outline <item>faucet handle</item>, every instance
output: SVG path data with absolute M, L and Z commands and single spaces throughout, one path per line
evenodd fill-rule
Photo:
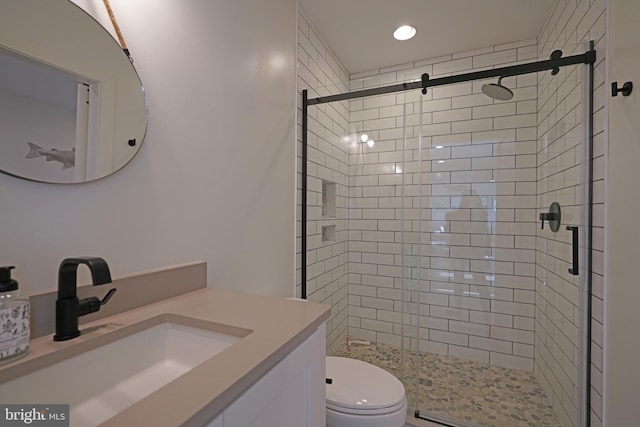
M 115 288 L 113 288 L 108 291 L 108 292 L 100 302 L 100 305 L 105 305 L 111 298 L 115 293 L 118 290 Z
M 118 289 L 114 288 L 109 290 L 105 297 L 101 300 L 94 296 L 78 300 L 76 312 L 78 316 L 82 316 L 99 311 L 101 306 L 106 304 L 117 290 Z

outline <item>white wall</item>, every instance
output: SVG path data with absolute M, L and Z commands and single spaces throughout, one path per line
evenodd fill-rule
M 208 286 L 271 295 L 292 296 L 294 287 L 295 99 L 296 9 L 295 0 L 246 0 L 240 3 L 232 0 L 140 1 L 111 0 L 112 5 L 148 95 L 149 123 L 146 139 L 136 158 L 120 172 L 99 182 L 77 185 L 50 185 L 19 180 L 0 174 L 2 213 L 0 225 L 0 265 L 17 265 L 15 277 L 32 292 L 56 288 L 58 264 L 65 256 L 96 255 L 106 258 L 115 277 L 196 260 L 208 262 Z M 101 0 L 76 0 L 82 6 L 104 18 Z
M 606 177 L 606 274 L 604 326 L 605 330 L 604 347 L 605 351 L 604 406 L 603 425 L 610 427 L 637 425 L 640 388 L 640 370 L 637 365 L 640 358 L 640 310 L 640 288 L 638 282 L 638 243 L 640 236 L 638 221 L 640 214 L 640 200 L 638 194 L 640 143 L 640 92 L 638 88 L 638 77 L 640 69 L 640 31 L 637 25 L 637 18 L 640 13 L 640 3 L 636 0 L 609 0 L 609 61 L 605 86 L 608 93 L 611 82 L 617 82 L 619 87 L 629 80 L 634 86 L 632 93 L 627 97 L 620 95 L 614 98 L 607 93 L 609 114 L 602 119 L 608 122 L 609 142 L 607 146 L 608 163 Z

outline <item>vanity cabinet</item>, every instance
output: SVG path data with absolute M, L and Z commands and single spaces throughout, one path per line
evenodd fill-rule
M 325 327 L 323 323 L 318 329 L 241 395 L 217 416 L 205 425 L 209 427 L 325 427 Z

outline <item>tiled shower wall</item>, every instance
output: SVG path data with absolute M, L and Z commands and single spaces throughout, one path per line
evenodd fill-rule
M 594 176 L 595 192 L 593 226 L 594 239 L 592 251 L 594 263 L 593 268 L 593 292 L 591 376 L 591 426 L 602 426 L 602 352 L 603 290 L 604 211 L 603 183 L 604 179 L 604 153 L 606 149 L 605 123 L 607 115 L 605 107 L 604 66 L 605 4 L 604 0 L 558 0 L 555 8 L 537 41 L 527 42 L 522 45 L 518 44 L 498 46 L 474 52 L 452 55 L 434 60 L 402 65 L 357 76 L 352 76 L 352 90 L 367 84 L 374 85 L 386 85 L 418 78 L 422 72 L 428 72 L 434 77 L 439 73 L 459 73 L 470 69 L 486 58 L 490 62 L 478 66 L 502 65 L 500 60 L 493 62 L 502 51 L 511 51 L 515 49 L 516 59 L 546 59 L 550 51 L 556 48 L 563 49 L 565 56 L 584 51 L 584 46 L 578 44 L 582 40 L 595 40 L 598 56 L 595 78 L 594 103 Z M 397 118 L 401 115 L 400 109 L 404 103 L 403 95 L 398 94 L 395 102 L 384 105 L 374 106 L 376 101 L 370 100 L 365 109 L 364 99 L 361 106 L 334 105 L 335 109 L 317 108 L 322 114 L 312 111 L 315 107 L 310 107 L 310 115 L 315 115 L 309 124 L 316 129 L 310 132 L 310 146 L 320 141 L 330 143 L 332 148 L 325 144 L 323 150 L 317 150 L 319 154 L 310 166 L 310 172 L 315 170 L 315 183 L 309 187 L 310 207 L 313 200 L 317 209 L 320 205 L 321 184 L 316 180 L 322 172 L 330 182 L 329 176 L 336 177 L 338 194 L 338 206 L 336 219 L 325 219 L 317 219 L 317 212 L 310 216 L 310 240 L 316 239 L 310 246 L 310 252 L 315 252 L 309 259 L 310 270 L 309 281 L 310 298 L 332 304 L 332 316 L 328 328 L 328 353 L 332 353 L 334 348 L 341 343 L 346 333 L 346 274 L 345 257 L 349 252 L 349 238 L 346 234 L 348 226 L 347 202 L 346 198 L 348 194 L 347 177 L 349 173 L 362 175 L 365 171 L 369 172 L 379 164 L 388 161 L 395 166 L 399 157 L 387 157 L 391 152 L 366 153 L 363 145 L 355 152 L 336 137 L 348 134 L 350 113 L 349 108 L 354 110 L 353 121 L 356 125 L 354 131 L 360 130 L 365 118 L 356 112 L 379 108 L 379 114 Z M 563 314 L 566 298 L 557 298 L 552 292 L 554 287 L 542 285 L 543 280 L 538 280 L 536 298 L 546 309 L 535 309 L 536 325 L 540 332 L 537 336 L 535 345 L 541 347 L 534 352 L 531 345 L 532 317 L 529 307 L 525 316 L 508 313 L 489 313 L 471 308 L 460 307 L 445 305 L 441 294 L 431 285 L 422 291 L 432 297 L 441 298 L 442 306 L 433 305 L 434 309 L 422 313 L 428 315 L 430 327 L 437 326 L 432 330 L 436 333 L 428 338 L 441 338 L 440 342 L 435 340 L 427 347 L 444 350 L 445 346 L 462 357 L 475 357 L 487 361 L 487 353 L 491 354 L 487 348 L 478 348 L 476 352 L 471 346 L 461 346 L 459 341 L 452 343 L 446 341 L 459 340 L 459 334 L 469 336 L 468 344 L 483 342 L 492 349 L 499 348 L 503 350 L 507 347 L 500 347 L 500 341 L 505 341 L 504 330 L 500 323 L 511 318 L 511 325 L 519 325 L 511 331 L 521 331 L 525 333 L 511 343 L 512 354 L 495 352 L 494 361 L 500 360 L 502 356 L 517 356 L 509 362 L 517 362 L 517 366 L 530 368 L 530 357 L 534 354 L 538 361 L 535 367 L 537 375 L 542 375 L 548 394 L 553 396 L 555 407 L 565 405 L 566 409 L 558 409 L 564 421 L 571 420 L 572 416 L 568 415 L 575 405 L 574 397 L 576 392 L 573 381 L 564 382 L 567 378 L 561 361 L 552 358 L 542 359 L 544 354 L 549 357 L 548 351 L 557 345 L 551 338 L 563 329 L 558 323 L 554 324 L 551 319 L 567 320 L 565 327 L 574 321 L 575 308 L 570 308 L 571 316 Z M 351 334 L 361 333 L 366 338 L 397 344 L 399 339 L 389 332 L 398 332 L 399 315 L 398 308 L 397 266 L 384 264 L 390 262 L 388 255 L 394 254 L 394 262 L 399 250 L 395 245 L 395 234 L 392 242 L 351 242 L 352 254 L 349 278 Z M 329 46 L 324 43 L 302 10 L 299 25 L 299 88 L 317 88 L 326 85 L 332 87 L 331 92 L 343 92 L 349 89 L 347 73 L 334 56 Z M 512 230 L 515 250 L 516 235 L 521 245 L 537 234 L 537 240 L 541 246 L 538 250 L 536 267 L 542 276 L 556 275 L 555 269 L 551 270 L 545 268 L 543 260 L 549 256 L 559 259 L 559 276 L 565 277 L 563 272 L 569 259 L 566 252 L 548 253 L 549 247 L 566 251 L 568 235 L 558 239 L 560 246 L 554 246 L 556 241 L 547 231 L 543 233 L 536 222 L 537 214 L 546 210 L 550 195 L 542 194 L 533 201 L 533 218 L 522 211 L 517 219 L 515 210 L 512 225 L 516 224 L 522 220 L 522 225 L 533 229 L 523 233 Z M 539 130 L 541 135 L 559 122 L 563 116 L 557 113 L 568 106 L 556 97 L 551 104 L 547 98 L 544 106 L 541 101 L 535 110 L 530 110 L 534 99 L 530 99 L 520 106 L 516 103 L 516 113 L 528 115 L 540 113 L 540 123 L 537 116 L 533 124 L 527 123 L 523 130 L 516 130 L 517 147 L 528 150 L 515 155 L 528 155 L 541 152 L 540 160 L 536 159 L 534 166 L 543 165 L 556 157 L 544 152 L 544 141 L 542 135 L 539 141 L 532 144 L 531 128 L 535 126 L 535 135 Z M 387 193 L 375 194 L 374 188 L 361 182 L 362 194 L 361 205 L 353 205 L 354 213 L 364 215 L 364 206 L 374 198 L 383 205 L 371 205 L 370 208 L 381 209 L 398 208 L 397 178 L 391 174 L 383 173 L 382 183 L 389 184 L 383 186 Z M 513 302 L 509 298 L 505 301 L 499 300 L 494 293 L 497 308 L 504 307 L 503 303 L 517 303 L 521 309 L 532 305 L 530 290 L 534 289 L 530 281 L 534 275 L 524 272 L 531 268 L 527 263 L 519 262 L 518 277 L 525 281 L 524 289 L 513 289 Z M 435 89 L 431 93 L 429 102 L 436 101 L 442 96 L 445 102 L 451 102 L 450 110 L 457 110 L 471 107 L 472 120 L 480 120 L 473 117 L 474 113 L 481 114 L 481 105 L 477 106 L 460 104 L 464 100 L 471 102 L 484 96 L 479 93 L 480 82 L 472 85 L 472 94 L 453 94 L 449 97 L 436 94 Z M 532 177 L 528 175 L 525 181 L 511 180 L 517 187 L 533 183 L 547 189 L 543 193 L 562 191 L 551 175 L 536 174 Z M 336 242 L 321 242 L 321 223 L 337 225 Z M 400 138 L 399 127 L 381 129 L 372 135 L 383 143 L 385 136 L 389 140 L 396 140 Z M 454 313 L 464 313 L 467 309 L 469 313 L 469 320 L 481 318 L 488 319 L 488 323 L 478 323 L 479 328 L 467 332 L 463 327 L 472 325 L 471 321 L 456 319 Z M 357 264 L 368 264 L 363 259 L 372 263 L 376 257 L 383 261 L 380 269 L 387 272 L 383 275 L 369 274 L 370 270 L 365 271 Z M 505 79 L 504 83 L 510 87 L 518 87 L 523 90 L 538 83 L 520 79 L 515 85 L 512 79 Z M 540 84 L 540 97 L 555 97 L 549 95 L 550 80 L 542 76 Z M 558 76 L 556 84 L 564 83 L 566 89 L 570 80 L 575 79 L 574 85 L 580 79 L 569 72 Z M 424 179 L 432 180 L 443 172 L 452 176 L 460 171 L 427 171 Z M 354 230 L 356 235 L 363 235 L 365 231 L 368 236 L 381 235 L 385 230 L 365 230 Z M 578 362 L 574 349 L 567 352 L 564 361 Z M 432 122 L 438 111 L 427 108 L 423 112 Z M 469 287 L 467 292 L 476 291 L 478 286 L 471 283 L 462 283 L 463 291 Z M 502 142 L 502 147 L 511 150 L 516 147 L 516 142 Z M 301 119 L 299 114 L 298 121 L 298 154 L 300 157 L 300 131 Z M 410 115 L 415 113 L 410 98 L 406 104 Z M 319 257 L 316 250 L 331 247 L 331 257 L 325 249 Z M 439 323 L 435 323 L 433 314 L 444 314 Z M 298 257 L 300 254 L 300 223 L 298 222 Z M 471 300 L 460 297 L 458 304 L 468 304 Z M 439 120 L 444 120 L 449 112 L 443 108 L 444 117 L 437 114 Z M 498 168 L 492 172 L 514 174 L 507 169 L 503 171 Z M 409 148 L 414 150 L 412 156 L 415 152 L 415 142 L 409 142 Z M 519 299 L 525 297 L 527 302 L 516 301 L 516 291 Z M 352 221 L 354 227 L 365 218 Z M 449 121 L 453 135 L 454 118 Z M 407 167 L 415 173 L 415 163 Z M 407 190 L 409 196 L 416 194 L 414 190 Z M 393 219 L 384 219 L 384 221 L 395 221 L 395 210 Z M 350 160 L 343 156 L 350 152 Z M 544 117 L 553 117 L 553 121 L 544 119 Z M 300 206 L 298 206 L 298 221 L 300 217 Z M 443 329 L 446 322 L 450 330 Z M 364 197 L 365 191 L 372 197 Z M 358 194 L 359 190 L 354 189 L 353 194 Z M 452 318 L 447 318 L 447 313 L 451 313 Z M 453 99 L 457 99 L 457 105 L 453 104 Z M 473 138 L 469 146 L 474 147 Z M 300 279 L 298 274 L 298 296 Z M 451 290 L 440 286 L 440 290 Z M 448 153 L 452 156 L 454 147 Z M 383 247 L 383 253 L 376 252 Z M 524 250 L 532 250 L 529 245 Z M 309 97 L 315 96 L 312 90 Z M 528 355 L 519 357 L 518 353 Z M 573 283 L 570 277 L 567 283 Z M 429 221 L 436 218 L 427 217 Z M 352 162 L 351 168 L 346 166 Z M 302 170 L 299 163 L 298 171 Z M 528 210 L 529 208 L 514 208 Z M 521 216 L 526 214 L 526 220 Z M 371 250 L 375 244 L 376 250 Z M 506 151 L 501 155 L 508 155 Z M 370 286 L 364 287 L 367 282 Z M 534 50 L 532 44 L 536 45 Z
M 347 217 L 348 173 L 348 146 L 343 138 L 348 134 L 349 120 L 348 104 L 344 102 L 308 107 L 308 153 L 307 266 L 307 298 L 312 301 L 329 304 L 332 308 L 330 318 L 327 322 L 327 353 L 331 354 L 343 342 L 347 332 L 347 293 L 348 263 Z M 340 93 L 348 91 L 348 75 L 330 48 L 322 39 L 299 5 L 298 24 L 298 91 L 300 98 L 303 89 L 308 89 L 308 97 L 312 98 L 333 93 Z M 298 161 L 297 232 L 297 296 L 300 296 L 301 236 L 301 202 L 302 108 L 299 102 L 297 126 Z M 323 210 L 323 183 L 335 187 L 335 212 Z
M 357 135 L 364 131 L 376 141 L 373 148 L 361 143 L 352 147 L 350 176 L 349 257 L 349 334 L 354 337 L 400 346 L 401 338 L 402 263 L 401 250 L 402 180 L 404 174 L 405 208 L 405 237 L 413 242 L 413 255 L 417 252 L 418 162 L 419 103 L 422 99 L 422 234 L 420 291 L 411 293 L 407 311 L 417 313 L 416 301 L 420 301 L 419 344 L 414 340 L 421 350 L 533 371 L 534 339 L 536 192 L 537 79 L 535 75 L 505 78 L 502 83 L 513 89 L 515 97 L 509 102 L 495 101 L 480 92 L 482 84 L 498 80 L 470 82 L 430 89 L 424 97 L 419 91 L 350 101 L 351 132 Z M 537 40 L 527 40 L 374 71 L 352 76 L 350 87 L 354 90 L 415 80 L 425 71 L 433 78 L 536 60 Z M 416 256 L 405 257 L 408 275 L 417 278 Z M 402 163 L 403 132 L 405 111 L 407 144 L 406 163 Z M 412 317 L 412 328 L 405 328 L 404 335 L 416 336 L 417 315 Z
M 572 257 L 571 235 L 565 225 L 579 225 L 581 231 L 585 231 L 586 219 L 580 207 L 585 198 L 580 185 L 583 171 L 584 155 L 581 145 L 584 130 L 583 77 L 584 67 L 566 67 L 555 76 L 545 73 L 538 74 L 538 147 L 537 151 L 538 189 L 537 207 L 540 212 L 547 211 L 551 202 L 558 201 L 562 207 L 562 227 L 556 234 L 547 228 L 537 230 L 535 374 L 545 389 L 563 426 L 578 426 L 577 409 L 579 403 L 580 329 L 580 297 L 578 285 L 583 276 L 577 277 L 567 273 Z M 539 59 L 547 59 L 553 50 L 561 49 L 565 56 L 582 53 L 588 48 L 585 42 L 594 40 L 598 56 L 594 89 L 594 232 L 593 252 L 594 286 L 592 328 L 592 367 L 591 426 L 601 425 L 602 394 L 602 291 L 604 235 L 603 231 L 604 129 L 605 116 L 604 105 L 605 0 L 560 0 L 556 5 L 539 37 L 538 50 Z M 580 239 L 586 236 L 581 232 Z

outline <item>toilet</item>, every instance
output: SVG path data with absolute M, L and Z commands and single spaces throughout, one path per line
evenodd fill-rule
M 326 356 L 326 427 L 404 427 L 407 410 L 407 404 L 404 385 L 394 376 L 383 369 L 369 363 L 351 358 Z M 287 298 L 292 300 L 307 301 L 299 298 Z
M 396 377 L 384 370 L 372 364 L 358 360 L 348 358 L 328 356 L 326 360 L 326 427 L 400 427 L 404 426 L 407 411 L 407 405 L 404 386 Z

